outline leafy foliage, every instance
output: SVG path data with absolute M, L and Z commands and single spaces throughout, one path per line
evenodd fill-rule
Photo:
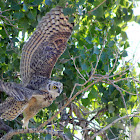
M 132 113 L 137 110 L 139 104 L 137 95 L 140 90 L 139 85 L 135 79 L 136 75 L 135 70 L 130 62 L 125 62 L 125 65 L 122 65 L 122 59 L 128 55 L 126 50 L 129 46 L 126 33 L 127 23 L 128 22 L 133 20 L 133 3 L 127 0 L 122 0 L 118 1 L 112 0 L 82 0 L 78 1 L 68 0 L 69 1 L 61 0 L 24 0 L 20 1 L 16 0 L 6 0 L 8 1 L 1 0 L 0 3 L 1 7 L 0 18 L 0 76 L 3 80 L 8 81 L 20 82 L 19 69 L 22 46 L 32 33 L 43 15 L 56 5 L 60 5 L 64 7 L 64 14 L 69 16 L 69 21 L 75 23 L 74 31 L 68 43 L 67 48 L 63 55 L 59 59 L 52 73 L 52 79 L 56 79 L 60 81 L 64 84 L 64 94 L 60 95 L 57 99 L 51 106 L 40 111 L 31 121 L 29 127 L 37 127 L 54 115 L 58 108 L 65 104 L 72 93 L 72 96 L 76 95 L 79 90 L 81 93 L 77 95 L 73 102 L 67 106 L 66 110 L 65 110 L 53 120 L 52 126 L 59 130 L 61 129 L 72 139 L 78 135 L 83 135 L 84 139 L 95 138 L 94 136 L 101 128 L 105 128 L 116 119 Z M 130 125 L 136 126 L 140 120 L 135 117 L 130 117 L 113 125 L 101 134 L 97 135 L 102 139 L 107 138 L 109 139 L 118 138 L 124 139 L 131 136 L 129 132 L 131 131 Z M 26 134 L 22 135 L 13 136 L 13 139 L 43 139 L 44 137 L 47 139 L 51 139 L 51 135 L 41 134 Z M 20 116 L 14 121 L 5 123 L 16 129 L 22 128 L 18 120 L 21 120 L 22 116 Z M 75 82 L 80 84 L 75 88 L 74 92 L 72 92 Z M 6 96 L 4 94 L 0 94 L 2 100 L 4 100 Z M 66 120 L 62 118 L 67 114 L 69 116 Z M 97 82 L 95 81 L 103 76 L 103 78 Z M 66 123 L 62 126 L 60 126 L 62 121 Z M 139 22 L 139 16 L 136 17 L 138 24 Z M 81 130 L 81 134 L 77 129 Z M 110 77 L 106 78 L 108 74 Z M 86 90 L 82 90 L 88 87 Z

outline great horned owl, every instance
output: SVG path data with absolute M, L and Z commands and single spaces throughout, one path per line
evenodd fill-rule
M 12 120 L 16 118 L 19 114 L 24 113 L 23 128 L 28 127 L 28 123 L 30 118 L 37 114 L 39 110 L 50 105 L 54 101 L 57 96 L 59 96 L 62 91 L 63 87 L 62 83 L 50 80 L 51 73 L 54 66 L 57 60 L 62 54 L 66 48 L 67 42 L 71 34 L 73 28 L 73 24 L 69 23 L 67 17 L 65 17 L 63 13 L 62 8 L 57 6 L 58 7 L 54 8 L 42 18 L 31 37 L 23 47 L 21 61 L 20 65 L 20 69 L 22 84 L 11 83 L 0 81 L 0 90 L 6 92 L 10 96 L 4 102 L 0 104 L 0 118 L 8 120 Z

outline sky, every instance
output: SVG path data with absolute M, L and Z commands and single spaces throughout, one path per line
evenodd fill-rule
M 133 64 L 134 62 L 137 67 L 137 64 L 135 63 L 139 62 L 140 64 L 140 24 L 137 23 L 133 21 L 133 22 L 128 23 L 128 29 L 126 31 L 128 38 L 128 39 L 130 46 L 127 50 L 128 54 L 128 57 L 125 59 L 128 60 L 133 59 Z M 133 11 L 135 16 L 140 15 L 140 1 L 136 1 L 137 7 L 138 8 L 134 8 Z M 137 68 L 137 72 L 140 73 L 140 69 Z M 134 55 L 134 60 L 133 58 Z

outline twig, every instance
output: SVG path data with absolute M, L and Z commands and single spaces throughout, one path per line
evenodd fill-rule
M 126 113 L 127 111 L 127 107 L 125 102 L 124 95 L 123 95 L 121 90 L 119 86 L 114 84 L 109 78 L 106 79 L 119 91 L 122 97 L 125 109 L 126 109 Z
M 38 127 L 37 129 L 39 130 L 46 125 L 58 115 L 62 110 L 70 104 L 70 102 L 71 102 L 81 93 L 87 90 L 89 89 L 87 88 L 89 88 L 96 83 L 97 83 L 103 79 L 105 77 L 101 77 L 94 82 L 89 85 L 80 91 L 79 91 L 71 98 L 70 98 L 64 106 L 61 107 L 63 108 L 59 108 L 61 109 L 54 114 L 56 115 L 54 115 L 49 119 Z
M 121 90 L 131 95 L 136 95 L 138 94 L 134 94 L 127 91 L 115 84 L 114 85 L 114 81 L 111 81 L 109 78 L 108 81 L 115 87 L 117 88 L 115 89 L 119 89 L 119 92 Z
M 104 132 L 104 131 L 108 129 L 113 125 L 119 121 L 125 118 L 133 117 L 138 114 L 140 113 L 138 112 L 135 113 L 121 117 L 115 120 L 111 123 L 96 133 L 91 137 L 91 140 L 92 140 L 97 136 Z
M 118 57 L 118 51 L 116 54 L 115 61 L 112 68 L 109 73 L 108 75 L 110 75 L 114 69 L 116 65 Z
M 5 21 L 2 22 L 6 24 L 6 25 L 10 25 L 17 29 L 22 29 L 24 28 L 19 28 L 15 26 L 17 25 L 13 25 L 9 20 L 9 23 L 8 23 Z
M 75 58 L 71 58 L 73 61 L 75 68 L 81 77 L 81 78 L 85 80 L 85 83 L 87 81 L 84 77 L 80 72 L 75 63 Z
M 121 76 L 127 74 L 126 72 L 125 74 L 126 71 L 131 69 L 134 65 L 135 64 L 132 65 L 128 68 L 122 71 L 117 72 L 117 73 L 112 75 L 111 77 L 110 75 L 110 78 L 118 75 L 121 75 Z M 121 73 L 122 73 L 123 74 L 121 74 Z
M 69 100 L 71 98 L 76 87 L 77 86 L 83 86 L 87 84 L 93 77 L 93 76 L 95 73 L 95 71 L 97 68 L 101 55 L 103 51 L 104 47 L 102 47 L 101 51 L 96 62 L 96 65 L 89 79 L 83 84 L 75 83 L 74 87 L 70 95 Z M 105 45 L 104 43 L 103 45 Z
M 107 111 L 107 108 L 102 108 L 102 109 L 98 111 L 96 115 L 89 120 L 91 121 L 95 119 L 99 116 L 100 113 Z
M 107 1 L 105 0 L 102 2 L 96 7 L 92 10 L 88 12 L 88 14 L 92 14 L 90 13 L 94 11 L 99 7 L 105 2 Z
M 11 10 L 12 9 L 7 9 L 3 11 L 0 11 L 0 13 L 3 13 Z
M 11 47 L 13 47 L 13 43 L 9 36 L 9 35 L 4 24 L 2 24 L 3 27 L 11 43 Z M 1 21 L 1 17 L 0 19 Z
M 6 132 L 10 132 L 8 131 L 12 130 L 12 128 L 4 123 L 3 120 L 0 119 L 0 130 L 2 130 Z
M 136 82 L 140 84 L 140 81 L 139 81 L 132 77 L 128 77 L 126 78 L 118 79 L 114 79 L 113 81 L 114 83 L 125 80 L 130 80 L 128 79 L 132 80 L 131 79 Z

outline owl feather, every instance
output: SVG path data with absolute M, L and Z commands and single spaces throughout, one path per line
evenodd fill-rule
M 59 57 L 62 55 L 66 48 L 67 42 L 71 34 L 73 28 L 73 24 L 69 23 L 67 17 L 64 16 L 63 11 L 61 7 L 57 6 L 58 7 L 54 8 L 42 18 L 32 35 L 27 42 L 23 47 L 20 65 L 20 72 L 22 83 L 20 84 L 6 82 L 0 81 L 0 90 L 5 92 L 9 97 L 4 102 L 0 104 L 0 118 L 11 120 L 15 119 L 19 114 L 24 113 L 23 126 L 27 128 L 28 126 L 29 119 L 38 113 L 39 110 L 50 105 L 62 91 L 63 86 L 62 83 L 53 81 L 50 80 L 52 70 Z
M 24 46 L 22 50 L 22 54 L 20 68 L 21 77 L 23 85 L 27 86 L 27 85 L 35 89 L 36 89 L 37 85 L 37 82 L 34 85 L 34 81 L 38 81 L 42 81 L 42 79 L 47 78 L 47 79 L 51 77 L 51 73 L 53 68 L 55 64 L 58 59 L 66 49 L 67 42 L 71 34 L 73 28 L 72 24 L 68 22 L 68 19 L 64 16 L 63 11 L 61 7 L 57 7 L 55 8 L 54 8 L 42 18 L 31 37 L 28 41 Z

